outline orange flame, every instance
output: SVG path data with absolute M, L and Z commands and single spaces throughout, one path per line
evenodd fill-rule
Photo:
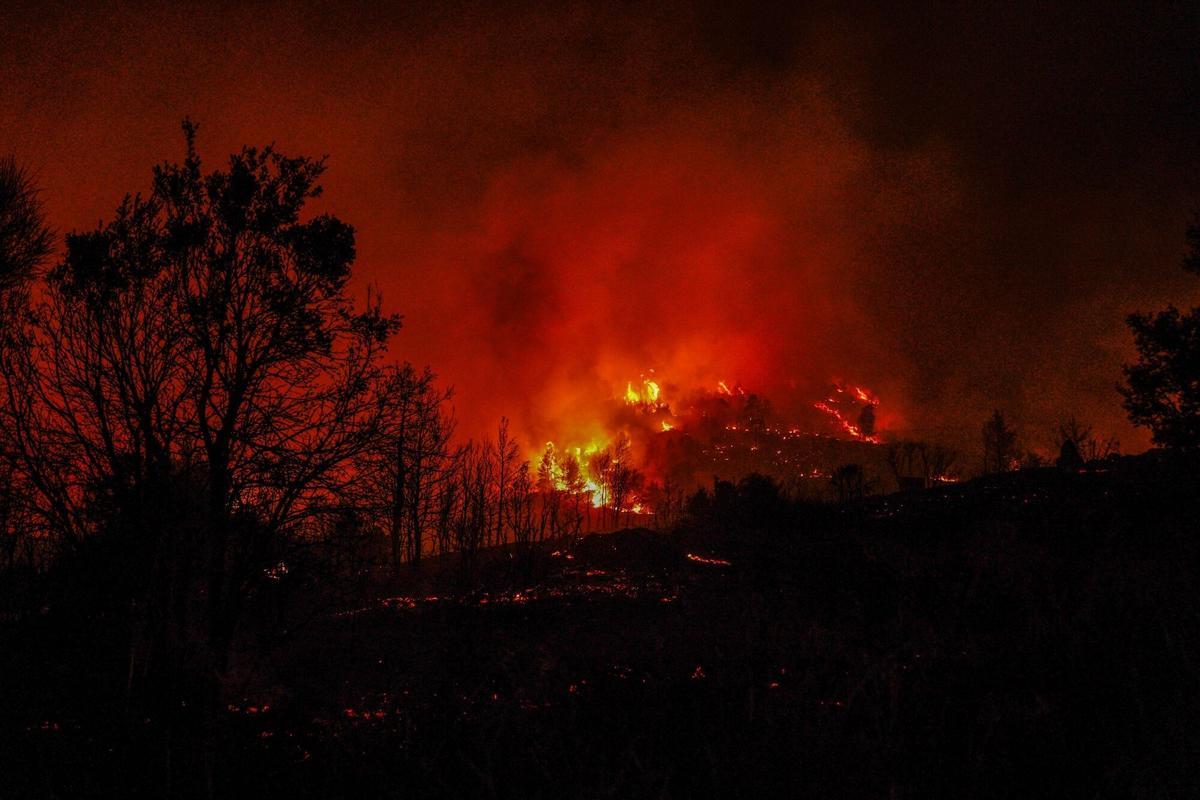
M 650 513 L 660 500 L 651 501 L 649 492 L 661 491 L 667 470 L 679 467 L 662 462 L 663 452 L 671 452 L 674 444 L 684 444 L 691 438 L 687 447 L 673 450 L 677 454 L 696 446 L 707 453 L 719 452 L 723 461 L 750 465 L 769 461 L 781 453 L 776 445 L 762 446 L 773 436 L 796 439 L 805 435 L 805 426 L 781 425 L 762 415 L 762 409 L 771 407 L 733 381 L 719 380 L 713 388 L 680 395 L 683 405 L 672 407 L 676 399 L 662 388 L 674 386 L 649 372 L 636 381 L 630 380 L 611 395 L 613 407 L 607 422 L 597 419 L 588 425 L 579 425 L 580 419 L 573 420 L 572 429 L 595 431 L 584 443 L 548 443 L 540 456 L 552 489 L 584 498 L 595 508 L 613 508 L 609 471 L 619 465 L 636 467 L 639 488 L 622 497 L 619 512 Z M 873 429 L 872 417 L 880 399 L 868 388 L 836 382 L 825 400 L 811 404 L 834 423 L 837 430 L 849 439 L 878 445 L 882 440 Z M 827 473 L 811 463 L 803 463 L 799 478 L 827 478 Z M 624 437 L 632 447 L 627 456 L 618 455 L 614 443 Z M 724 440 L 711 440 L 714 430 L 733 432 L 734 436 Z M 654 438 L 670 432 L 684 441 L 666 440 L 657 444 Z M 634 413 L 620 412 L 623 407 Z

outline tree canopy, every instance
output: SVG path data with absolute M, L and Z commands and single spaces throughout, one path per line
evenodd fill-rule
M 1124 398 L 1124 406 L 1134 424 L 1149 428 L 1155 444 L 1178 449 L 1192 449 L 1200 446 L 1200 308 L 1183 311 L 1170 304 L 1166 309 L 1151 313 L 1135 313 L 1128 318 L 1138 355 L 1137 361 L 1124 367 L 1126 383 L 1119 388 Z M 1182 264 L 1187 271 L 1200 273 L 1200 219 L 1186 231 L 1190 249 Z
M 0 159 L 0 293 L 21 285 L 31 279 L 35 270 L 51 252 L 53 236 L 45 222 L 43 210 L 35 187 L 28 173 L 11 158 Z

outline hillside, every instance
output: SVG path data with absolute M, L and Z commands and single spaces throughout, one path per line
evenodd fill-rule
M 232 672 L 227 716 L 215 740 L 216 796 L 667 797 L 765 796 L 888 797 L 1174 797 L 1188 794 L 1200 762 L 1200 601 L 1197 594 L 1198 461 L 1153 454 L 1114 460 L 1084 473 L 1033 470 L 840 506 L 788 503 L 763 481 L 717 486 L 674 533 L 628 530 L 547 548 L 518 568 L 511 552 L 491 552 L 474 592 L 456 593 L 452 565 L 432 565 L 411 585 L 325 610 L 281 639 L 245 639 Z M 91 678 L 75 678 L 79 652 L 105 653 L 102 644 L 81 645 L 104 628 L 79 607 L 50 608 L 36 618 L 9 621 L 4 628 L 2 701 L 9 712 L 0 747 L 7 797 L 150 794 L 198 767 L 162 737 L 163 719 L 120 722 L 117 694 L 102 675 L 121 664 L 92 663 Z

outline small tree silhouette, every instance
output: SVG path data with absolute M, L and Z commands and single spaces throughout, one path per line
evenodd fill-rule
M 984 455 L 984 474 L 1010 471 L 1017 459 L 1016 441 L 1017 437 L 1016 431 L 1009 427 L 1003 415 L 998 409 L 983 426 L 982 434 Z
M 862 408 L 858 417 L 858 427 L 861 435 L 866 438 L 873 436 L 875 432 L 876 420 L 875 405 L 867 402 Z
M 842 465 L 836 468 L 831 477 L 831 484 L 839 501 L 844 502 L 862 499 L 868 488 L 868 484 L 862 465 L 852 463 Z
M 1190 449 L 1200 446 L 1200 307 L 1184 313 L 1171 304 L 1166 309 L 1153 313 L 1134 313 L 1126 322 L 1133 331 L 1138 357 L 1136 363 L 1124 365 L 1125 385 L 1119 387 L 1130 419 L 1135 425 L 1150 428 L 1155 444 L 1173 448 Z M 1200 217 L 1187 230 L 1188 252 L 1183 261 L 1183 269 L 1200 275 Z

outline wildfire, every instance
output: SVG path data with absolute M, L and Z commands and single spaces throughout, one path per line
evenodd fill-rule
M 668 493 L 693 490 L 719 469 L 724 479 L 735 479 L 754 470 L 779 477 L 827 480 L 832 468 L 805 451 L 806 437 L 820 437 L 820 431 L 801 424 L 785 424 L 764 397 L 748 392 L 734 381 L 719 380 L 710 388 L 675 394 L 674 384 L 662 380 L 651 371 L 612 393 L 609 411 L 572 421 L 572 429 L 607 431 L 583 443 L 547 441 L 538 461 L 538 484 L 543 491 L 558 491 L 605 512 L 599 518 L 619 522 L 622 514 L 656 514 Z M 825 399 L 811 405 L 829 418 L 843 438 L 874 444 L 882 442 L 874 427 L 879 398 L 866 387 L 834 383 Z M 656 437 L 671 432 L 672 438 L 658 443 Z M 690 480 L 697 481 L 692 486 L 679 485 Z
M 585 448 L 577 447 L 565 458 L 554 458 L 553 443 L 547 443 L 548 451 L 551 455 L 551 478 L 556 489 L 571 494 L 585 494 L 591 505 L 596 508 L 603 507 L 607 502 L 607 493 L 599 481 L 590 474 L 595 455 L 601 451 L 600 445 L 590 444 Z
M 644 406 L 658 408 L 660 404 L 661 389 L 658 383 L 651 379 L 642 379 L 640 391 L 635 388 L 632 382 L 628 382 L 624 397 L 626 404 L 634 406 Z
M 875 410 L 879 404 L 878 398 L 868 390 L 858 386 L 848 387 L 838 383 L 833 386 L 833 391 L 826 400 L 814 403 L 814 408 L 825 413 L 844 431 L 853 438 L 875 444 L 883 442 L 875 431 Z

